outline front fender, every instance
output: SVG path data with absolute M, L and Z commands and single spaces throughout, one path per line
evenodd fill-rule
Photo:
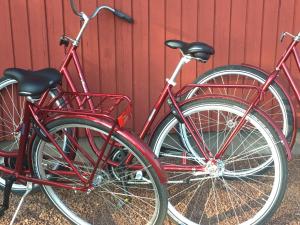
M 291 96 L 284 86 L 283 85 L 275 79 L 274 81 L 280 88 L 284 93 L 288 101 L 290 106 L 291 106 L 293 118 L 294 118 L 293 131 L 292 137 L 290 145 L 290 148 L 292 148 L 294 144 L 296 139 L 297 129 L 297 120 L 296 111 L 293 103 L 292 102 Z M 253 65 L 246 64 L 242 64 L 243 66 L 251 68 L 259 71 L 267 76 L 269 76 L 270 73 L 269 73 L 261 68 L 258 67 Z

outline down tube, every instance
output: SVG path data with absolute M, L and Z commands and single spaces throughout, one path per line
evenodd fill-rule
M 139 135 L 139 138 L 143 140 L 149 130 L 155 119 L 164 102 L 168 95 L 168 88 L 172 85 L 168 84 L 164 87 L 164 88 L 162 92 L 154 106 L 150 115 L 145 123 L 141 132 Z M 126 164 L 130 164 L 130 163 L 133 158 L 133 154 L 129 155 L 125 162 Z

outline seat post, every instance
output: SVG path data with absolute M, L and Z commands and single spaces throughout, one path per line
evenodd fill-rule
M 170 85 L 175 86 L 176 84 L 175 79 L 176 81 L 177 76 L 179 73 L 184 64 L 188 63 L 189 61 L 190 63 L 191 58 L 189 56 L 183 55 L 183 56 L 180 60 L 173 73 L 170 79 L 167 78 L 166 80 Z

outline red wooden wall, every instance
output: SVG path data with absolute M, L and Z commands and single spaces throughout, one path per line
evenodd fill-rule
M 163 43 L 167 39 L 181 39 L 187 41 L 193 41 L 198 40 L 209 43 L 215 47 L 216 54 L 208 63 L 204 64 L 193 62 L 187 65 L 182 72 L 179 85 L 185 84 L 194 80 L 197 75 L 210 68 L 226 64 L 237 64 L 244 63 L 253 64 L 267 70 L 271 70 L 275 62 L 280 56 L 287 43 L 281 44 L 278 40 L 280 32 L 285 31 L 297 34 L 300 30 L 300 0 L 97 0 L 76 0 L 81 10 L 90 13 L 97 5 L 106 4 L 121 10 L 134 17 L 135 23 L 131 25 L 105 12 L 92 21 L 86 31 L 79 52 L 91 91 L 128 94 L 135 101 L 133 126 L 136 130 L 140 128 L 155 100 L 158 96 L 163 86 L 166 75 L 170 75 L 179 59 L 179 55 L 177 51 L 165 48 Z M 79 19 L 72 13 L 68 0 L 0 0 L 1 15 L 0 26 L 0 70 L 9 67 L 21 67 L 35 69 L 51 66 L 58 67 L 64 55 L 64 49 L 58 45 L 58 38 L 64 33 L 74 37 L 80 26 Z M 291 62 L 291 67 L 299 85 L 300 80 L 295 66 Z

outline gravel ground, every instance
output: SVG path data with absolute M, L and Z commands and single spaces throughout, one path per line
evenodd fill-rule
M 293 225 L 300 224 L 300 156 L 296 157 L 289 164 L 289 180 L 288 189 L 286 193 L 285 198 L 279 209 L 275 215 L 269 223 L 271 225 L 282 225 L 286 224 Z M 48 200 L 44 194 L 40 192 L 31 195 L 26 198 L 22 208 L 18 215 L 15 225 L 16 224 L 24 225 L 27 224 L 33 225 L 38 224 L 48 225 L 46 224 L 69 224 L 67 220 L 62 216 Z M 12 195 L 11 206 L 2 219 L 1 217 L 0 224 L 3 225 L 8 224 L 19 201 L 20 197 L 16 195 Z M 167 225 L 174 225 L 169 219 L 164 223 Z M 0 196 L 2 200 L 2 193 Z

